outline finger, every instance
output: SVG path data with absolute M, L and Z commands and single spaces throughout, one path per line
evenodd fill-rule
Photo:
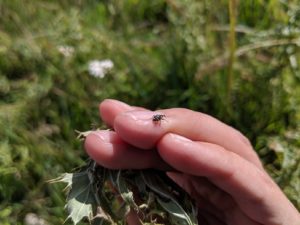
M 100 104 L 100 114 L 106 123 L 112 126 L 116 117 L 121 114 L 138 108 L 140 112 L 132 112 L 133 115 L 138 114 L 136 118 L 143 117 L 140 118 L 142 123 L 132 123 L 131 117 L 126 114 L 120 117 L 117 123 L 117 128 L 118 132 L 123 138 L 123 139 L 140 148 L 152 148 L 157 141 L 164 134 L 168 132 L 173 132 L 191 139 L 200 140 L 217 144 L 230 145 L 231 146 L 225 146 L 225 148 L 237 153 L 260 167 L 262 167 L 260 162 L 256 154 L 248 143 L 247 139 L 234 129 L 207 115 L 189 110 L 183 109 L 177 109 L 163 110 L 162 113 L 166 112 L 167 119 L 158 123 L 153 123 L 152 116 L 156 114 L 155 112 L 147 111 L 143 108 L 133 107 L 117 100 L 107 99 Z M 191 125 L 195 124 L 195 123 L 200 125 L 195 125 L 195 128 L 191 128 Z M 189 124 L 191 120 L 194 124 Z M 227 138 L 223 136 L 227 134 Z
M 253 150 L 249 142 L 240 132 L 210 116 L 200 113 L 185 109 L 180 109 L 176 108 L 172 109 L 160 110 L 156 112 L 143 110 L 144 111 L 129 111 L 117 115 L 114 121 L 114 127 L 116 131 L 121 137 L 124 140 L 135 146 L 145 149 L 152 149 L 160 138 L 167 133 L 175 133 L 195 141 L 207 142 L 222 146 L 222 147 L 239 155 L 261 168 L 262 166 L 257 154 Z M 165 115 L 161 121 L 153 121 L 153 115 Z
M 293 212 L 297 215 L 292 207 L 275 183 L 262 171 L 252 164 L 236 154 L 226 150 L 220 146 L 208 143 L 198 142 L 194 142 L 181 136 L 173 134 L 167 134 L 159 141 L 157 145 L 161 158 L 178 171 L 196 176 L 202 176 L 206 177 L 215 185 L 232 196 L 236 203 L 248 217 L 256 221 L 259 221 L 264 224 L 276 224 L 276 218 L 284 218 L 287 222 L 289 219 L 285 214 L 286 210 Z M 274 204 L 274 202 L 280 202 L 281 204 Z M 266 214 L 270 216 L 266 218 Z
M 214 207 L 214 211 L 226 211 L 236 206 L 236 204 L 232 197 L 226 192 L 217 187 L 211 183 L 208 179 L 204 177 L 192 176 L 191 175 L 174 172 L 168 172 L 167 175 L 175 182 L 194 198 L 198 201 L 198 198 L 202 200 L 203 199 Z M 221 218 L 220 213 L 215 215 Z
M 206 203 L 206 208 L 205 206 L 202 208 L 203 214 L 208 216 L 208 218 L 215 219 L 221 221 L 225 221 L 229 224 L 236 225 L 259 225 L 257 223 L 245 215 L 240 209 L 234 200 L 230 195 L 213 184 L 207 179 L 202 177 L 188 176 L 187 175 L 183 176 L 177 173 L 171 172 L 171 178 L 177 183 L 179 182 L 184 189 L 189 193 L 190 193 L 198 199 L 201 199 L 201 201 Z M 213 217 L 209 217 L 210 214 Z M 224 213 L 217 213 L 222 212 Z
M 102 102 L 99 106 L 99 110 L 100 116 L 105 123 L 111 127 L 113 126 L 113 122 L 115 117 L 120 113 L 128 111 L 133 110 L 133 108 L 127 104 L 124 103 L 116 100 L 110 99 L 106 99 L 106 100 Z
M 263 224 L 254 220 L 250 218 L 246 215 L 245 214 L 239 207 L 235 207 L 237 208 L 233 208 L 233 209 L 226 212 L 226 218 L 225 220 L 227 224 L 238 225 L 263 225 Z
M 214 118 L 205 114 L 186 109 L 169 109 L 159 111 L 166 114 L 168 123 L 162 125 L 165 125 L 164 133 L 169 132 L 173 132 L 194 140 L 204 141 L 214 143 L 222 146 L 231 151 L 235 152 L 245 158 L 262 168 L 261 163 L 248 140 L 238 131 Z M 108 125 L 113 126 L 116 116 L 122 114 L 120 113 L 136 110 L 140 111 L 142 110 L 146 111 L 144 108 L 131 106 L 117 100 L 107 99 L 100 104 L 99 108 L 101 117 Z M 149 111 L 140 119 L 144 120 L 146 119 L 151 120 L 152 116 L 157 113 Z M 157 140 L 146 139 L 152 147 Z M 126 126 L 132 121 L 125 118 Z M 159 136 L 155 138 L 161 138 Z M 147 142 L 141 141 L 145 143 Z
M 205 211 L 200 211 L 199 210 L 198 217 L 199 224 L 210 225 L 226 225 L 225 221 L 220 220 L 214 216 L 215 215 L 209 213 Z
M 133 210 L 130 210 L 130 211 L 127 216 L 126 220 L 128 224 L 129 225 L 142 225 L 141 219 L 140 221 L 138 214 Z
M 220 204 L 224 204 L 223 200 L 228 200 L 223 198 L 219 198 L 217 204 L 213 201 L 211 201 L 212 197 L 207 193 L 203 194 L 198 192 L 197 188 L 201 188 L 197 186 L 205 186 L 207 185 L 202 183 L 196 184 L 198 185 L 194 187 L 193 180 L 195 177 L 187 174 L 183 174 L 178 172 L 167 172 L 167 175 L 177 184 L 184 190 L 195 200 L 197 204 L 197 208 L 201 211 L 210 212 L 208 213 L 212 214 L 220 220 L 225 219 L 224 214 L 221 212 L 223 211 L 225 207 L 220 206 Z M 201 179 L 205 180 L 205 178 L 200 178 L 199 176 L 199 179 Z M 229 194 L 225 193 L 223 194 L 227 195 Z
M 105 99 L 99 106 L 99 110 L 100 116 L 102 119 L 108 126 L 113 127 L 114 120 L 117 115 L 122 113 L 125 112 L 135 110 L 145 110 L 145 109 L 141 107 L 131 106 L 123 102 L 117 100 L 111 99 Z
M 136 169 L 155 168 L 163 170 L 171 169 L 161 158 L 156 151 L 141 151 L 123 141 L 115 132 L 111 131 L 95 131 L 90 134 L 86 137 L 85 144 L 85 149 L 89 156 L 93 159 L 99 164 L 107 168 L 114 169 Z

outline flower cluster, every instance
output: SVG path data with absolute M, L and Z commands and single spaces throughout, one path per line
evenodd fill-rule
M 108 59 L 104 60 L 93 60 L 89 62 L 88 69 L 90 75 L 99 78 L 104 78 L 108 71 L 110 71 L 113 67 L 114 65 L 112 61 Z

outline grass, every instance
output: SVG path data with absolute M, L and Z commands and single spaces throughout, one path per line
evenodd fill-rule
M 216 5 L 209 1 L 171 0 L 142 1 L 136 0 L 116 1 L 112 0 L 98 1 L 34 1 L 0 0 L 0 126 L 0 218 L 3 224 L 23 224 L 27 213 L 34 213 L 51 224 L 62 224 L 66 215 L 63 209 L 65 198 L 60 185 L 49 185 L 45 182 L 83 163 L 86 156 L 74 130 L 89 130 L 92 123 L 99 123 L 97 106 L 104 98 L 114 98 L 150 108 L 185 107 L 211 114 L 245 133 L 251 140 L 269 172 L 299 209 L 300 141 L 300 84 L 299 57 L 300 35 L 298 25 L 300 21 L 300 1 L 267 1 L 251 0 L 239 1 L 236 7 L 236 22 L 230 21 L 229 1 L 221 1 Z M 102 79 L 89 76 L 88 63 L 95 59 L 111 59 L 115 65 L 113 70 Z M 230 76 L 234 77 L 230 86 L 231 107 L 226 99 L 227 81 Z M 60 50 L 62 46 L 73 49 L 69 56 Z M 235 52 L 231 46 L 228 36 L 234 37 Z

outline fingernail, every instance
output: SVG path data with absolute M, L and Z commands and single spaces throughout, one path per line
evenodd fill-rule
M 111 139 L 111 135 L 110 132 L 104 131 L 93 131 L 87 136 L 92 136 L 96 137 L 97 140 L 102 142 L 109 143 Z
M 123 140 L 118 136 L 115 132 L 107 130 L 100 130 L 98 131 L 93 131 L 87 136 L 93 136 L 98 141 L 107 144 L 124 144 Z
M 105 102 L 111 102 L 118 107 L 126 108 L 131 109 L 131 106 L 121 101 L 113 99 L 106 99 Z
M 175 134 L 171 133 L 169 134 L 172 139 L 177 142 L 189 144 L 193 143 L 193 141 L 189 139 L 182 136 Z
M 133 111 L 125 113 L 132 118 L 134 120 L 148 120 L 152 121 L 153 114 L 154 116 L 155 114 L 155 113 L 151 111 Z

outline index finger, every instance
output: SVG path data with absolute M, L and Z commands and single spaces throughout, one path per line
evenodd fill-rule
M 220 146 L 241 156 L 262 169 L 262 166 L 258 157 L 248 140 L 239 132 L 233 128 L 208 115 L 190 110 L 181 108 L 160 110 L 155 112 L 146 110 L 130 111 L 118 114 L 114 119 L 114 128 L 123 140 L 133 145 L 143 149 L 151 149 L 155 146 L 159 139 L 168 133 L 174 133 L 185 137 L 194 141 L 199 141 L 212 143 Z

